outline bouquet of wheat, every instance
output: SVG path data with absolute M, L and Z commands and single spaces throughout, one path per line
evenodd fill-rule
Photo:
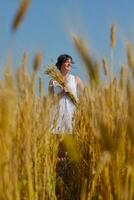
M 45 69 L 45 74 L 49 75 L 51 78 L 58 82 L 58 84 L 64 88 L 67 92 L 66 93 L 67 95 L 76 107 L 77 104 L 78 103 L 76 98 L 72 93 L 67 86 L 66 81 L 64 81 L 60 72 L 55 66 L 53 66 L 49 67 L 46 71 Z

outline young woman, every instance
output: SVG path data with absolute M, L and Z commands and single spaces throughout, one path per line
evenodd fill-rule
M 55 115 L 58 111 L 58 117 L 56 127 L 54 127 L 53 132 L 56 133 L 71 133 L 72 129 L 72 125 L 73 121 L 72 122 L 74 112 L 75 110 L 75 106 L 68 97 L 66 89 L 59 86 L 57 82 L 54 80 L 50 80 L 49 87 L 49 92 L 52 96 L 54 93 L 58 94 L 59 98 L 59 100 L 57 110 L 55 110 Z M 71 74 L 70 73 L 72 66 L 73 62 L 74 63 L 72 58 L 70 55 L 64 54 L 62 55 L 60 55 L 57 60 L 56 65 L 60 72 L 63 78 L 63 80 L 65 80 L 68 88 L 76 98 L 77 100 L 78 96 L 78 89 L 81 93 L 84 89 L 84 85 L 80 78 Z M 54 118 L 56 116 L 54 115 L 53 115 Z

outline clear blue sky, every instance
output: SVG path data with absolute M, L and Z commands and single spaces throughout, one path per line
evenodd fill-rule
M 78 56 L 73 45 L 69 35 L 70 31 L 77 33 L 86 38 L 88 44 L 93 54 L 100 60 L 104 53 L 109 59 L 109 28 L 111 23 L 116 23 L 118 28 L 117 43 L 117 47 L 115 51 L 115 55 L 116 65 L 121 65 L 124 61 L 124 50 L 123 39 L 127 38 L 134 42 L 134 0 L 60 0 L 32 0 L 28 11 L 20 27 L 14 35 L 12 49 L 13 55 L 14 71 L 19 66 L 23 52 L 28 50 L 30 62 L 29 69 L 35 54 L 38 50 L 42 52 L 43 56 L 43 62 L 38 74 L 43 77 L 45 91 L 48 83 L 48 78 L 43 73 L 43 65 L 47 65 L 53 62 L 54 64 L 58 56 L 63 53 L 67 53 L 71 55 L 75 61 L 75 64 L 73 69 L 73 73 L 78 74 L 84 81 L 86 76 L 83 65 Z M 11 33 L 11 26 L 14 16 L 21 1 L 19 0 L 0 0 L 0 56 L 1 74 L 4 63 L 6 63 L 9 41 Z

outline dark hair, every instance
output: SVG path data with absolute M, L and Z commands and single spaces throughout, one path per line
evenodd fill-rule
M 66 60 L 71 59 L 73 65 L 74 63 L 74 62 L 71 56 L 67 54 L 63 54 L 61 55 L 57 58 L 57 60 L 56 65 L 59 70 L 61 69 L 61 66 Z

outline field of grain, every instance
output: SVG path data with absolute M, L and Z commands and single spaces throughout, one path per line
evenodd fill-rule
M 80 96 L 74 118 L 73 134 L 56 135 L 52 134 L 50 126 L 51 116 L 51 108 L 54 101 L 48 95 L 44 96 L 41 77 L 39 77 L 38 84 L 38 96 L 35 92 L 35 78 L 42 59 L 40 52 L 35 55 L 32 74 L 28 73 L 27 65 L 28 57 L 26 52 L 22 57 L 21 65 L 16 72 L 16 74 L 13 74 L 10 65 L 6 66 L 0 85 L 0 200 L 98 200 L 134 200 L 134 115 L 134 56 L 132 43 L 126 43 L 126 51 L 127 65 L 122 64 L 120 68 L 120 75 L 115 76 L 113 70 L 114 48 L 116 48 L 116 26 L 112 25 L 110 31 L 111 51 L 111 61 L 109 64 L 104 56 L 102 59 L 102 63 L 98 63 L 96 58 L 92 58 L 84 39 L 76 35 L 72 35 L 72 41 L 76 49 L 86 68 L 89 78 L 89 82 L 86 86 L 84 93 Z M 20 7 L 13 23 L 12 29 L 13 33 L 19 28 L 22 18 L 28 7 L 30 1 L 23 1 Z M 59 146 L 67 151 L 67 155 L 64 160 L 58 158 Z M 100 72 L 104 74 L 104 78 L 102 81 Z

